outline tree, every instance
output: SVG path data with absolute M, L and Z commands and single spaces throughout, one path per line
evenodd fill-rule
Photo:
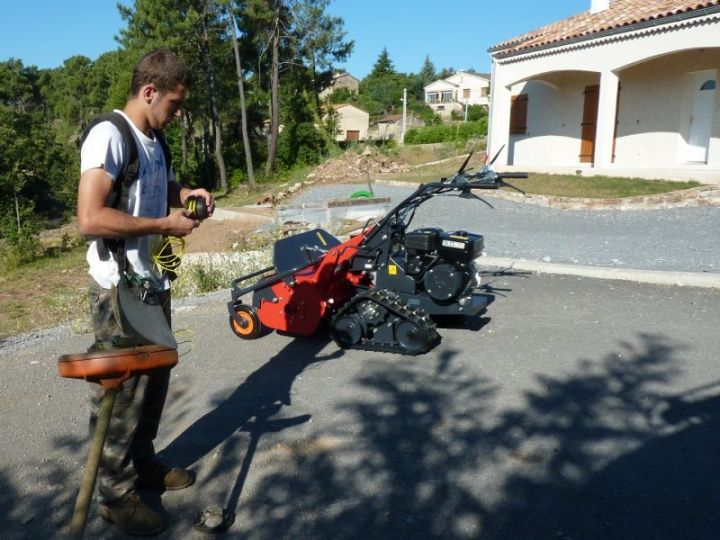
M 216 16 L 216 12 L 211 11 L 210 0 L 204 0 L 200 19 L 202 34 L 199 50 L 205 69 L 204 71 L 209 92 L 209 99 L 210 111 L 213 128 L 215 144 L 215 153 L 220 175 L 220 183 L 223 193 L 227 194 L 229 190 L 223 150 L 222 126 L 217 101 L 217 93 L 215 79 L 215 73 L 211 56 L 210 40 L 208 30 L 210 19 Z
M 426 55 L 424 62 L 419 74 L 419 78 L 422 85 L 425 86 L 436 80 L 436 71 L 434 65 L 430 59 L 429 55 Z
M 377 116 L 393 111 L 402 98 L 403 89 L 407 84 L 406 76 L 396 73 L 388 53 L 387 48 L 383 48 L 369 75 L 360 82 L 360 93 L 369 113 L 373 116 Z
M 133 66 L 147 51 L 164 46 L 179 55 L 195 72 L 195 84 L 186 103 L 182 120 L 167 127 L 168 140 L 179 158 L 174 161 L 175 176 L 186 184 L 212 187 L 217 180 L 224 191 L 228 188 L 227 171 L 246 165 L 249 184 L 254 184 L 254 162 L 267 159 L 266 170 L 271 173 L 276 167 L 289 168 L 298 163 L 315 163 L 334 141 L 325 130 L 317 93 L 331 80 L 334 64 L 347 58 L 354 44 L 345 37 L 342 18 L 327 15 L 328 0 L 137 0 L 117 6 L 126 24 L 117 37 L 118 47 L 93 61 L 80 55 L 67 58 L 61 67 L 49 70 L 25 67 L 18 60 L 0 62 L 0 235 L 15 240 L 30 237 L 40 218 L 59 216 L 75 207 L 79 159 L 77 148 L 78 137 L 93 115 L 106 110 L 123 107 L 129 93 Z M 363 107 L 379 114 L 396 106 L 409 77 L 396 73 L 385 49 L 378 62 L 372 96 L 349 96 Z M 262 128 L 269 123 L 269 136 Z
M 273 18 L 271 36 L 271 52 L 272 56 L 271 65 L 271 93 L 270 114 L 271 118 L 270 129 L 270 135 L 268 149 L 268 156 L 266 166 L 266 174 L 274 173 L 279 131 L 279 66 L 280 22 L 281 2 L 277 1 L 274 11 Z
M 47 113 L 48 107 L 40 84 L 48 80 L 36 67 L 24 67 L 20 61 L 11 59 L 0 64 L 0 234 L 14 245 L 21 245 L 35 233 L 38 226 L 38 218 L 35 211 L 38 206 L 46 205 L 50 189 L 47 183 L 49 169 L 53 164 L 48 158 L 57 147 Z
M 234 56 L 236 65 L 238 89 L 240 102 L 242 138 L 246 161 L 246 166 L 248 177 L 248 183 L 250 188 L 254 188 L 255 184 L 253 161 L 248 131 L 247 111 L 245 99 L 244 80 L 242 65 L 236 31 L 236 18 L 231 12 L 228 17 L 228 24 L 232 38 Z
M 92 81 L 92 63 L 90 59 L 84 56 L 74 56 L 65 60 L 62 67 L 51 71 L 52 85 L 48 94 L 49 101 L 53 109 L 54 114 L 73 130 L 79 125 L 83 125 L 92 115 L 97 113 L 96 104 L 91 102 L 93 95 L 90 90 L 90 85 Z
M 204 164 L 205 184 L 213 182 L 210 160 L 210 148 L 214 147 L 215 160 L 219 171 L 221 188 L 227 191 L 227 181 L 224 162 L 219 104 L 221 90 L 216 83 L 218 56 L 215 51 L 223 46 L 222 33 L 225 27 L 220 18 L 220 7 L 212 0 L 135 0 L 133 8 L 117 4 L 121 15 L 127 22 L 127 27 L 120 32 L 119 42 L 129 53 L 129 57 L 136 61 L 151 49 L 165 47 L 176 53 L 199 75 L 186 105 L 187 117 L 183 123 L 182 136 L 193 140 L 197 134 L 193 131 L 194 117 L 200 122 L 203 135 L 200 143 L 201 155 L 200 162 Z M 183 147 L 187 144 L 183 138 Z
M 388 75 L 392 75 L 396 73 L 392 62 L 389 56 L 388 49 L 384 47 L 381 52 L 373 67 L 369 76 L 374 78 L 378 77 L 382 77 Z
M 455 74 L 455 69 L 451 66 L 452 67 L 447 67 L 442 69 L 437 75 L 437 79 L 444 79 L 449 77 Z
M 270 49 L 270 80 L 268 112 L 270 119 L 268 138 L 266 168 L 266 174 L 271 174 L 275 169 L 280 117 L 279 90 L 279 78 L 281 59 L 281 38 L 286 35 L 291 23 L 287 0 L 248 0 L 238 3 L 238 11 L 241 15 L 241 27 L 248 32 L 248 36 L 255 46 L 259 72 L 262 59 L 266 57 L 266 51 Z
M 293 11 L 295 27 L 295 47 L 299 62 L 308 65 L 317 113 L 321 116 L 319 93 L 323 88 L 328 86 L 332 80 L 333 68 L 334 63 L 344 61 L 350 54 L 355 45 L 353 41 L 344 41 L 345 33 L 343 29 L 344 22 L 342 18 L 329 16 L 325 12 L 330 0 L 304 0 L 296 3 Z
M 424 101 L 424 87 L 437 80 L 436 73 L 434 65 L 430 59 L 429 55 L 426 55 L 423 65 L 418 75 L 414 78 L 414 82 L 412 86 L 412 94 L 416 99 Z

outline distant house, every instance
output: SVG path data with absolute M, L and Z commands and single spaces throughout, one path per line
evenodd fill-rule
M 337 89 L 345 88 L 354 93 L 358 93 L 359 89 L 359 80 L 348 73 L 342 72 L 333 73 L 333 77 L 330 85 L 319 93 L 319 97 L 322 99 L 332 94 Z
M 489 105 L 489 97 L 490 75 L 460 71 L 447 78 L 437 80 L 424 87 L 425 97 L 425 102 L 438 114 L 445 117 L 449 117 L 452 111 L 461 112 L 467 105 Z
M 386 114 L 378 119 L 377 124 L 371 127 L 369 137 L 378 140 L 384 141 L 393 139 L 399 142 L 402 137 L 402 114 Z M 423 120 L 411 113 L 406 116 L 406 129 L 408 129 L 425 126 Z
M 513 38 L 490 49 L 493 65 L 489 136 L 489 153 L 493 155 L 504 147 L 496 164 L 535 170 L 584 172 L 591 174 L 694 179 L 717 182 L 720 178 L 720 95 L 716 89 L 720 64 L 720 0 L 591 0 L 590 10 Z
M 355 141 L 366 140 L 368 136 L 369 122 L 369 114 L 366 112 L 350 104 L 338 104 L 332 106 L 336 114 L 337 128 L 335 140 L 340 141 L 346 141 L 350 142 Z

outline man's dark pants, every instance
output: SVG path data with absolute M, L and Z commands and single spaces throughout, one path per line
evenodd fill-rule
M 113 409 L 98 473 L 99 502 L 106 504 L 118 499 L 134 489 L 138 469 L 152 460 L 155 455 L 153 441 L 156 436 L 168 389 L 170 368 L 154 370 L 148 374 L 136 375 L 125 381 L 117 395 Z M 115 348 L 148 344 L 124 331 L 119 314 L 116 290 L 104 289 L 91 278 L 89 289 L 89 299 L 96 344 L 92 347 Z M 92 437 L 104 392 L 103 386 L 95 383 L 90 383 L 91 403 L 90 431 Z M 169 326 L 171 322 L 171 308 L 170 289 L 157 295 Z

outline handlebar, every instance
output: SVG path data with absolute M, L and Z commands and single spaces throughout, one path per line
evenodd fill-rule
M 488 181 L 482 182 L 471 182 L 464 185 L 463 187 L 469 189 L 498 189 L 502 185 L 498 180 L 494 180 L 489 182 Z
M 482 171 L 482 172 L 470 177 L 474 180 L 466 183 L 463 188 L 472 189 L 479 189 L 494 190 L 504 186 L 509 187 L 523 193 L 523 191 L 510 183 L 505 181 L 505 179 L 521 179 L 528 178 L 528 173 L 522 172 L 514 172 L 500 173 L 493 171 Z

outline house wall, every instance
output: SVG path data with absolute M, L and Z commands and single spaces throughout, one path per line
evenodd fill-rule
M 581 123 L 584 101 L 583 93 L 585 86 L 599 83 L 597 74 L 585 72 L 570 72 L 546 76 L 544 80 L 532 81 L 512 86 L 512 95 L 528 94 L 527 134 L 523 135 L 510 135 L 508 147 L 508 164 L 569 165 L 579 165 Z
M 489 100 L 488 95 L 489 81 L 467 74 L 463 72 L 459 72 L 443 80 L 435 81 L 424 88 L 425 92 L 425 102 L 438 114 L 444 117 L 450 117 L 452 111 L 463 112 L 467 100 L 467 105 L 489 105 Z M 429 93 L 452 92 L 452 102 L 440 103 L 430 103 Z M 466 100 L 463 90 L 469 89 L 469 96 Z
M 452 102 L 450 103 L 442 103 L 434 104 L 428 103 L 428 106 L 437 114 L 444 118 L 450 118 L 452 110 L 459 113 L 464 110 L 462 105 L 456 102 Z
M 720 39 L 720 16 L 716 14 L 697 18 L 604 37 L 598 39 L 505 58 L 494 58 L 493 65 L 489 152 L 493 155 L 503 144 L 507 146 L 496 163 L 531 166 L 556 160 L 558 156 L 565 156 L 562 165 L 572 166 L 578 162 L 577 151 L 569 152 L 571 132 L 569 118 L 562 116 L 565 120 L 564 132 L 551 113 L 561 111 L 560 100 L 567 99 L 569 113 L 578 106 L 583 94 L 569 82 L 559 90 L 528 87 L 536 93 L 537 99 L 530 98 L 528 109 L 528 136 L 513 139 L 509 134 L 511 96 L 519 92 L 518 85 L 529 81 L 548 80 L 579 71 L 590 72 L 600 86 L 596 147 L 594 167 L 677 168 L 683 161 L 682 150 L 690 121 L 690 96 L 689 73 L 699 69 L 717 69 L 720 76 Z M 717 90 L 708 162 L 697 169 L 720 171 L 720 90 Z M 546 111 L 537 111 L 540 98 L 547 98 Z M 618 121 L 614 163 L 612 157 L 616 117 Z M 618 114 L 616 110 L 618 85 L 621 89 Z M 530 149 L 530 141 L 538 144 L 539 149 Z M 568 95 L 578 90 L 576 98 Z M 541 135 L 535 141 L 533 133 Z
M 468 105 L 488 105 L 489 101 L 487 93 L 489 86 L 489 81 L 482 79 L 463 73 L 457 73 L 445 79 L 450 82 L 458 85 L 456 96 L 456 100 L 464 105 L 466 100 L 463 96 L 463 89 L 470 89 L 468 101 Z M 485 89 L 485 95 L 483 95 L 483 89 Z
M 337 109 L 338 117 L 338 132 L 335 138 L 338 141 L 346 141 L 347 131 L 359 131 L 359 136 L 360 140 L 366 140 L 368 136 L 369 118 L 369 114 L 362 110 L 352 106 L 345 106 Z
M 342 74 L 334 77 L 329 87 L 325 88 L 319 93 L 319 97 L 322 99 L 330 95 L 336 90 L 341 88 L 345 88 L 357 94 L 359 90 L 359 80 L 348 74 Z
M 621 86 L 619 105 L 615 164 L 634 167 L 649 163 L 672 165 L 682 165 L 686 162 L 685 146 L 690 127 L 692 100 L 692 72 L 714 70 L 716 81 L 720 68 L 720 49 L 700 51 L 689 51 L 658 59 L 620 71 Z M 711 145 L 716 147 L 714 153 L 711 147 L 709 165 L 720 165 L 720 92 L 716 92 L 715 115 L 713 123 Z
M 354 92 L 357 93 L 359 89 L 359 81 L 351 76 L 343 76 L 337 78 L 333 83 L 333 88 L 334 90 L 342 88 L 345 88 Z

